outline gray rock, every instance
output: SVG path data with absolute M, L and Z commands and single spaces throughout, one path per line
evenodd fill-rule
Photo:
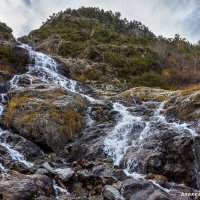
M 164 194 L 164 193 L 159 190 L 157 190 L 153 192 L 147 199 L 148 200 L 169 200 L 171 199 Z
M 36 170 L 35 174 L 48 175 L 49 173 L 49 171 L 45 169 L 41 168 L 40 168 Z
M 3 200 L 4 199 L 21 200 L 34 199 L 40 196 L 42 196 L 49 197 L 54 195 L 53 183 L 51 179 L 49 177 L 42 175 L 24 175 L 19 173 L 15 171 L 9 171 L 7 175 L 0 178 L 0 194 Z
M 53 168 L 50 166 L 48 162 L 46 162 L 41 165 L 48 171 L 53 174 L 55 173 Z
M 66 181 L 74 175 L 74 171 L 70 168 L 57 168 L 59 169 L 55 169 L 54 171 L 58 176 L 61 180 L 62 181 Z
M 103 190 L 103 195 L 106 199 L 111 200 L 118 200 L 122 199 L 120 193 L 117 189 L 110 185 L 106 185 Z

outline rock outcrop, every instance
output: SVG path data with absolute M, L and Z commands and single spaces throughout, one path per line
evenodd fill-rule
M 42 84 L 36 84 L 29 87 L 19 87 L 13 90 L 9 91 L 8 95 L 9 101 L 7 109 L 5 113 L 4 119 L 4 123 L 6 127 L 14 130 L 26 138 L 33 141 L 40 146 L 47 146 L 51 149 L 57 152 L 62 151 L 65 146 L 75 137 L 84 125 L 83 117 L 84 117 L 83 110 L 84 112 L 87 102 L 82 96 L 71 92 L 62 90 L 60 87 Z
M 19 173 L 15 171 L 8 171 L 6 175 L 4 177 L 4 174 L 0 174 L 1 178 L 0 183 L 0 195 L 2 199 L 9 199 L 16 200 L 20 199 L 21 200 L 25 200 L 29 199 L 32 200 L 37 199 L 43 196 L 46 198 L 50 197 L 54 195 L 53 183 L 51 179 L 46 176 L 42 175 L 24 175 Z

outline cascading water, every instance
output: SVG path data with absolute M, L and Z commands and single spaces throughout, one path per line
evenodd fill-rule
M 121 116 L 117 124 L 114 128 L 108 135 L 104 141 L 105 151 L 108 155 L 113 157 L 114 163 L 115 165 L 119 165 L 120 161 L 123 157 L 127 150 L 127 149 L 133 144 L 129 142 L 128 136 L 131 132 L 133 125 L 138 124 L 140 123 L 142 119 L 141 117 L 133 116 L 128 110 L 128 108 L 123 105 L 119 103 L 114 103 L 113 106 L 113 110 L 119 112 L 119 113 Z
M 13 160 L 17 161 L 24 164 L 25 165 L 30 168 L 31 167 L 33 166 L 33 163 L 27 161 L 25 157 L 19 152 L 13 149 L 11 145 L 5 141 L 1 141 L 1 138 L 0 140 L 0 145 L 6 148 L 12 159 Z M 4 105 L 6 101 L 5 97 L 7 96 L 5 94 L 2 94 L 0 95 L 4 97 L 1 98 L 0 107 L 0 119 L 3 113 L 5 105 L 4 107 Z M 0 136 L 2 136 L 5 132 L 0 128 Z M 1 170 L 5 170 L 5 168 L 0 162 L 0 168 Z
M 107 154 L 112 157 L 115 165 L 119 165 L 121 160 L 125 155 L 129 148 L 132 147 L 143 148 L 144 141 L 149 137 L 160 132 L 159 127 L 163 127 L 168 130 L 171 130 L 176 133 L 180 134 L 184 134 L 192 137 L 193 138 L 197 136 L 195 130 L 191 128 L 189 124 L 185 123 L 172 122 L 168 122 L 166 118 L 161 113 L 164 107 L 165 102 L 160 103 L 158 102 L 143 102 L 142 105 L 135 104 L 131 107 L 127 107 L 119 103 L 113 103 L 113 110 L 118 112 L 120 115 L 118 122 L 111 132 L 107 135 L 104 141 L 104 149 Z M 126 174 L 133 177 L 137 179 L 139 178 L 143 178 L 143 176 L 135 172 L 134 169 L 137 165 L 134 160 L 128 160 L 126 164 L 127 168 L 125 170 Z M 147 118 L 140 113 L 136 111 L 134 112 L 130 112 L 129 109 L 141 110 L 144 109 L 142 106 L 147 106 L 151 104 L 155 104 L 156 106 L 154 110 L 154 114 Z M 140 129 L 135 130 L 134 127 L 138 127 L 139 125 Z M 131 138 L 131 135 L 135 135 L 134 139 Z
M 133 104 L 132 107 L 127 107 L 121 103 L 115 102 L 117 103 L 113 103 L 113 110 L 119 114 L 119 118 L 116 124 L 113 128 L 107 135 L 104 140 L 104 150 L 107 155 L 112 157 L 115 165 L 119 165 L 121 161 L 126 154 L 129 148 L 135 146 L 143 149 L 143 144 L 144 140 L 154 134 L 159 132 L 156 125 L 159 124 L 163 125 L 165 128 L 174 130 L 175 132 L 187 134 L 193 137 L 197 136 L 196 131 L 189 127 L 191 126 L 185 123 L 169 122 L 167 120 L 161 113 L 164 106 L 165 102 L 160 103 L 158 102 L 144 102 L 143 105 Z M 67 78 L 59 74 L 57 64 L 53 59 L 46 55 L 35 51 L 30 47 L 28 45 L 22 44 L 21 47 L 29 51 L 30 58 L 34 64 L 30 64 L 27 73 L 20 75 L 15 75 L 10 82 L 10 87 L 15 88 L 19 86 L 20 80 L 24 78 L 25 75 L 29 80 L 31 86 L 36 78 L 37 79 L 45 83 L 58 85 L 64 89 L 68 90 L 72 92 L 77 93 L 85 98 L 92 103 L 103 103 L 103 101 L 97 100 L 82 93 L 82 91 L 76 81 Z M 15 159 L 22 163 L 28 167 L 32 167 L 32 163 L 26 161 L 25 157 L 15 150 L 12 149 L 12 146 L 5 142 L 1 142 L 0 145 L 6 147 L 14 161 Z M 134 111 L 146 104 L 150 104 L 153 103 L 157 106 L 154 111 L 154 114 L 146 119 L 140 112 Z M 129 175 L 135 178 L 142 178 L 143 176 L 134 172 L 133 168 L 136 166 L 133 160 L 128 160 L 125 171 Z M 7 98 L 5 93 L 0 95 L 0 117 L 2 116 Z M 89 114 L 91 110 L 89 106 L 87 116 L 87 126 L 91 126 L 96 123 L 91 119 Z M 4 166 L 0 163 L 0 169 L 4 171 Z M 54 185 L 56 190 L 58 189 L 58 185 Z M 0 129 L 0 134 L 3 134 L 3 130 Z M 62 191 L 66 193 L 68 191 L 64 190 Z M 59 188 L 60 192 L 63 189 Z
M 79 87 L 76 81 L 67 78 L 59 74 L 58 71 L 57 64 L 54 59 L 42 53 L 34 51 L 31 47 L 25 44 L 21 44 L 20 47 L 25 49 L 28 50 L 30 59 L 35 64 L 30 64 L 29 67 L 28 72 L 25 74 L 29 77 L 30 83 L 32 85 L 33 77 L 37 77 L 38 78 L 45 83 L 53 84 L 58 85 L 65 89 L 79 94 L 87 99 L 88 101 L 92 102 L 96 102 L 98 101 L 93 98 L 81 93 L 82 91 L 81 87 Z M 20 75 L 15 75 L 11 81 L 10 82 L 11 88 L 17 87 L 20 79 L 21 78 L 23 79 L 24 74 Z

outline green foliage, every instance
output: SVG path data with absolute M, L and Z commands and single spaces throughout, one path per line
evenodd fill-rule
M 174 87 L 176 85 L 192 84 L 200 82 L 200 44 L 193 45 L 178 35 L 171 39 L 167 39 L 160 36 L 156 37 L 148 28 L 138 21 L 128 21 L 125 19 L 121 19 L 121 14 L 90 7 L 88 8 L 82 7 L 76 10 L 74 9 L 68 9 L 52 16 L 37 30 L 31 32 L 29 36 L 37 42 L 42 42 L 50 38 L 55 38 L 59 40 L 59 46 L 57 54 L 68 58 L 68 56 L 85 58 L 96 62 L 100 62 L 110 67 L 119 80 L 126 81 L 133 85 L 158 86 L 168 88 Z M 95 80 L 100 80 L 101 73 L 90 72 L 79 74 L 82 80 L 90 79 Z M 168 73 L 167 76 L 163 72 L 167 69 Z
M 165 85 L 165 83 L 163 77 L 161 75 L 154 73 L 156 72 L 151 71 L 150 72 L 146 72 L 142 74 L 139 81 L 140 83 L 140 85 L 151 87 L 153 86 L 154 87 L 164 87 Z
M 74 57 L 81 53 L 85 48 L 85 44 L 80 42 L 73 42 L 67 41 L 63 41 L 59 46 L 59 48 L 58 53 L 63 56 L 70 56 Z
M 0 21 L 0 38 L 4 39 L 8 39 L 13 38 L 12 33 L 12 29 L 8 27 L 5 23 L 1 23 Z

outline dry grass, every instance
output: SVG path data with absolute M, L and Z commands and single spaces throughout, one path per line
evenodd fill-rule
M 9 66 L 5 66 L 0 64 L 0 71 L 3 71 L 9 74 L 13 73 L 14 71 L 14 69 L 13 68 Z
M 56 109 L 52 109 L 50 115 L 53 121 L 59 124 L 59 129 L 66 134 L 71 138 L 75 135 L 82 126 L 82 115 L 78 112 L 75 111 L 71 109 L 67 111 L 63 112 Z
M 25 94 L 24 96 L 16 97 L 12 97 L 8 105 L 8 107 L 5 116 L 5 123 L 7 126 L 11 125 L 14 119 L 18 119 L 18 123 L 20 127 L 27 126 L 28 126 L 32 123 L 34 119 L 37 119 L 37 114 L 38 116 L 41 114 L 44 116 L 50 116 L 49 123 L 53 123 L 57 124 L 57 128 L 58 132 L 66 134 L 69 138 L 72 138 L 81 128 L 83 124 L 83 120 L 82 113 L 70 108 L 66 110 L 67 111 L 58 109 L 53 104 L 57 96 L 62 96 L 63 92 L 59 90 L 51 93 L 45 93 L 41 95 L 40 94 L 40 98 L 45 99 L 45 103 L 44 101 L 38 102 L 37 107 L 34 107 L 34 109 L 28 108 L 28 107 L 23 110 L 19 107 L 24 105 L 30 101 L 31 102 L 31 98 L 34 98 L 29 94 Z M 75 100 L 76 103 L 80 105 L 84 105 L 85 104 L 84 100 L 78 97 Z M 23 112 L 22 114 L 18 112 Z
M 188 86 L 187 87 L 182 89 L 182 95 L 187 95 L 191 94 L 196 91 L 199 91 L 200 89 L 200 83 L 196 84 L 195 84 Z
M 17 97 L 12 98 L 8 105 L 8 107 L 6 111 L 5 118 L 5 123 L 6 125 L 10 124 L 13 119 L 15 115 L 15 109 L 19 106 L 24 103 L 27 103 L 30 99 L 30 95 L 28 94 L 23 96 Z

